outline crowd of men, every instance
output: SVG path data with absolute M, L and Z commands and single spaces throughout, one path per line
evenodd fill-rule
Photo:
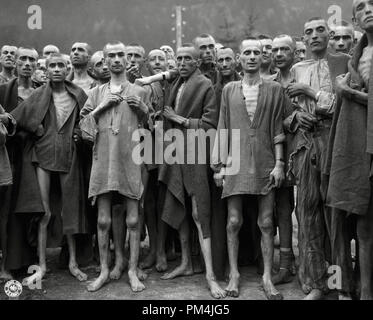
M 329 26 L 323 18 L 311 18 L 304 25 L 303 34 L 298 38 L 287 35 L 249 37 L 241 41 L 237 52 L 216 42 L 210 34 L 202 34 L 174 50 L 168 45 L 153 49 L 147 54 L 140 43 L 108 42 L 101 51 L 93 52 L 87 43 L 77 42 L 72 45 L 70 55 L 62 54 L 54 44 L 45 46 L 40 58 L 36 49 L 8 44 L 1 47 L 0 100 L 0 206 L 1 279 L 23 278 L 28 266 L 35 264 L 39 266 L 36 272 L 23 280 L 26 285 L 41 281 L 47 272 L 46 247 L 62 247 L 59 262 L 79 281 L 89 280 L 82 267 L 99 262 L 98 277 L 87 283 L 87 291 L 96 291 L 111 280 L 118 280 L 127 268 L 130 287 L 135 293 L 144 290 L 148 270 L 154 266 L 164 280 L 204 272 L 211 295 L 215 298 L 238 297 L 240 293 L 240 266 L 255 263 L 261 276 L 264 295 L 270 300 L 282 300 L 281 285 L 297 279 L 307 300 L 322 299 L 332 288 L 328 287 L 328 266 L 339 266 L 341 286 L 337 288 L 339 299 L 372 299 L 373 210 L 372 205 L 373 103 L 369 80 L 373 69 L 373 5 L 371 0 L 353 0 L 353 24 L 344 21 L 338 26 Z M 157 134 L 160 127 L 185 137 L 194 129 L 197 144 L 192 160 L 207 154 L 207 162 L 191 161 L 189 148 L 175 149 L 172 138 Z M 151 156 L 152 162 L 136 163 L 133 153 L 140 145 Z M 296 261 L 293 249 L 293 214 L 294 210 L 297 220 L 299 257 Z M 141 259 L 140 244 L 147 233 L 149 241 L 148 254 Z M 177 251 L 181 253 L 180 264 L 171 271 L 168 266 Z M 216 134 L 204 145 L 199 135 L 215 129 Z M 279 264 L 274 264 L 275 233 L 279 239 Z M 160 140 L 163 147 L 162 160 L 152 147 Z M 175 152 L 184 159 L 189 161 L 173 161 Z M 218 281 L 228 281 L 224 289 Z M 365 33 L 354 31 L 355 25 Z

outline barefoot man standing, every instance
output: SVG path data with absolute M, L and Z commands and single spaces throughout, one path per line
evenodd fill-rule
M 97 223 L 101 270 L 100 276 L 87 286 L 87 291 L 97 291 L 109 280 L 109 276 L 113 278 L 109 273 L 108 257 L 109 233 L 112 223 L 112 205 L 126 203 L 126 223 L 130 236 L 130 257 L 128 269 L 129 282 L 134 292 L 143 291 L 145 287 L 138 277 L 137 270 L 140 243 L 139 216 L 139 201 L 143 193 L 144 188 L 141 178 L 141 166 L 135 163 L 132 158 L 132 150 L 136 147 L 136 142 L 132 140 L 132 135 L 147 117 L 149 110 L 144 102 L 146 95 L 146 90 L 127 81 L 126 72 L 127 61 L 125 55 L 125 47 L 123 43 L 116 42 L 107 44 L 103 49 L 105 58 L 111 74 L 111 80 L 106 84 L 96 87 L 90 91 L 88 99 L 81 113 L 81 127 L 84 132 L 90 133 L 94 142 L 92 168 L 89 189 L 89 198 L 97 199 L 98 209 L 98 219 Z M 122 274 L 124 262 L 123 247 L 116 251 L 116 261 L 112 273 Z

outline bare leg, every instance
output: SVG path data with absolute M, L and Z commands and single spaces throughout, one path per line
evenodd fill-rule
M 276 205 L 279 227 L 280 251 L 280 269 L 278 273 L 274 275 L 272 280 L 274 284 L 278 284 L 291 282 L 293 279 L 293 274 L 295 271 L 294 261 L 294 257 L 292 249 L 292 217 L 291 217 L 293 209 L 294 209 L 293 188 L 280 188 L 275 190 L 276 198 Z
M 110 274 L 110 279 L 114 280 L 118 280 L 120 279 L 125 268 L 128 263 L 124 256 L 125 229 L 124 224 L 124 204 L 120 205 L 116 205 L 112 206 L 112 225 L 113 235 L 115 254 L 115 265 Z
M 225 290 L 228 296 L 233 297 L 239 297 L 239 283 L 240 275 L 238 269 L 238 263 L 237 265 L 238 257 L 239 242 L 238 235 L 240 230 L 243 222 L 242 213 L 242 201 L 241 196 L 232 196 L 227 199 L 228 213 L 228 219 L 226 228 L 227 232 L 227 243 L 229 262 L 230 269 L 229 278 L 229 283 Z
M 162 272 L 166 271 L 168 267 L 167 260 L 167 256 L 165 251 L 167 232 L 167 224 L 161 219 L 161 215 L 158 215 L 158 223 L 157 242 L 156 263 L 156 269 L 158 272 Z
M 98 211 L 97 232 L 99 249 L 100 259 L 100 264 L 101 268 L 99 277 L 97 278 L 87 286 L 87 290 L 92 292 L 100 289 L 103 285 L 109 281 L 109 268 L 108 261 L 109 239 L 109 233 L 111 225 L 111 201 L 112 197 L 110 193 L 106 193 L 108 194 L 99 195 L 97 199 L 98 207 Z
M 66 235 L 67 239 L 68 246 L 69 252 L 69 270 L 72 275 L 80 281 L 85 281 L 88 279 L 87 275 L 80 270 L 78 266 L 78 264 L 76 260 L 76 244 L 75 239 L 73 235 Z
M 258 196 L 258 225 L 260 229 L 262 234 L 261 241 L 262 252 L 264 265 L 264 273 L 262 278 L 263 282 L 263 288 L 267 299 L 272 300 L 280 300 L 284 298 L 280 293 L 274 286 L 272 282 L 271 275 L 272 268 L 273 264 L 274 242 L 273 229 L 273 215 L 274 195 L 274 191 L 271 191 L 270 193 L 264 196 Z
M 203 234 L 201 224 L 198 218 L 197 204 L 196 200 L 194 196 L 192 196 L 192 213 L 194 221 L 197 227 L 200 245 L 204 260 L 206 268 L 206 278 L 212 297 L 218 299 L 226 297 L 226 292 L 221 288 L 217 282 L 213 269 L 212 263 L 211 242 L 211 237 L 203 239 Z
M 46 251 L 47 231 L 47 227 L 50 220 L 51 214 L 49 197 L 50 187 L 50 172 L 44 170 L 44 169 L 37 167 L 36 172 L 42 200 L 43 206 L 45 211 L 44 215 L 39 223 L 38 230 L 38 242 L 39 264 L 39 270 L 31 276 L 26 278 L 23 283 L 27 286 L 31 285 L 37 282 L 42 280 L 45 275 L 47 269 L 46 264 Z
M 0 278 L 1 280 L 5 280 L 5 281 L 13 279 L 12 274 L 11 276 L 10 272 L 5 269 L 5 259 L 3 258 L 1 262 Z
M 179 276 L 188 276 L 193 275 L 193 269 L 191 256 L 190 239 L 189 221 L 186 217 L 180 226 L 179 233 L 181 248 L 181 253 L 182 255 L 181 260 L 181 264 L 172 271 L 163 275 L 160 279 L 166 280 L 175 278 Z
M 143 291 L 145 288 L 144 284 L 139 280 L 138 275 L 138 268 L 137 270 L 139 254 L 140 246 L 140 233 L 139 210 L 139 201 L 132 199 L 127 198 L 127 212 L 126 223 L 129 234 L 130 244 L 130 257 L 128 267 L 128 272 L 129 280 L 132 291 L 137 292 Z
M 372 265 L 373 235 L 373 216 L 372 212 L 367 212 L 367 214 L 363 216 L 359 216 L 357 222 L 357 232 L 359 244 L 359 251 L 360 273 L 360 283 L 361 289 L 360 296 L 360 300 L 373 300 L 372 285 Z M 370 206 L 369 210 L 373 210 L 373 208 Z
M 144 184 L 144 216 L 147 229 L 149 237 L 149 252 L 147 256 L 140 263 L 140 268 L 143 269 L 151 268 L 154 264 L 156 260 L 157 229 L 157 223 L 156 200 L 156 196 L 153 195 L 156 191 L 155 187 L 156 181 L 154 181 L 155 178 L 152 172 L 148 172 L 147 170 L 143 170 L 142 176 L 142 180 Z
M 12 191 L 6 187 L 0 187 L 0 241 L 1 245 L 0 249 L 2 250 L 2 256 L 0 274 L 0 280 L 12 280 L 12 275 L 5 268 L 5 261 L 7 254 L 7 225 L 9 209 L 10 196 L 6 196 Z

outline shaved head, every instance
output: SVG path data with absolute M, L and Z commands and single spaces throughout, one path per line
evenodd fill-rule
M 60 53 L 60 51 L 58 47 L 54 45 L 50 44 L 48 45 L 46 45 L 43 49 L 43 54 L 44 58 L 46 58 L 52 54 L 53 53 Z
M 222 48 L 217 49 L 217 59 L 218 59 L 220 55 L 225 55 L 229 54 L 230 55 L 234 58 L 235 56 L 234 51 L 230 48 L 224 47 L 220 47 Z
M 296 41 L 289 35 L 287 35 L 283 34 L 285 35 L 280 35 L 275 37 L 273 40 L 273 47 L 277 47 L 280 43 L 286 43 L 294 52 L 296 49 Z
M 155 49 L 151 50 L 148 54 L 148 58 L 154 55 L 159 54 L 163 55 L 166 59 L 167 57 L 167 56 L 166 52 L 160 49 Z
M 250 46 L 254 46 L 258 48 L 262 51 L 263 47 L 262 42 L 260 40 L 252 39 L 247 39 L 242 41 L 239 47 L 241 53 L 243 52 L 246 47 Z
M 103 59 L 104 59 L 104 55 L 103 51 L 97 51 L 92 55 L 91 59 L 91 63 L 94 64 Z
M 177 49 L 176 56 L 177 56 L 182 52 L 187 52 L 196 60 L 198 60 L 200 57 L 200 55 L 197 49 L 193 46 L 182 46 Z

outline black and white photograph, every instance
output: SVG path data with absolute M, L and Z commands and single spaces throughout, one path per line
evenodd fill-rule
M 373 86 L 369 81 L 373 74 L 373 0 L 0 0 L 0 300 L 119 301 L 137 302 L 133 307 L 139 319 L 194 317 L 229 317 L 244 301 L 313 300 L 373 300 Z

